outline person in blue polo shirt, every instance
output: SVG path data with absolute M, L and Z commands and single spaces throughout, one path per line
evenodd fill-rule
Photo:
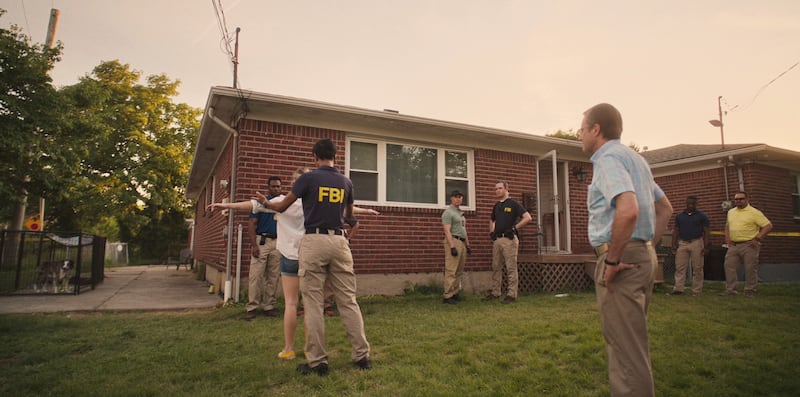
M 692 268 L 692 292 L 694 296 L 701 294 L 703 289 L 704 267 L 704 257 L 708 252 L 711 244 L 709 228 L 709 220 L 705 213 L 696 209 L 697 200 L 696 196 L 689 196 L 686 201 L 686 208 L 676 216 L 672 234 L 672 251 L 675 256 L 676 271 L 675 276 L 675 284 L 671 295 L 682 295 L 685 287 L 687 268 L 691 260 Z
M 341 319 L 352 347 L 351 358 L 359 369 L 371 369 L 370 348 L 365 335 L 362 315 L 356 299 L 356 280 L 353 268 L 353 260 L 349 245 L 343 231 L 344 219 L 353 216 L 353 183 L 334 167 L 336 148 L 331 139 L 322 139 L 313 146 L 313 152 L 318 169 L 300 176 L 296 181 L 290 193 L 281 201 L 274 202 L 262 201 L 265 206 L 281 213 L 298 199 L 302 199 L 305 233 L 299 248 L 299 267 L 300 289 L 304 302 L 306 344 L 305 348 L 307 363 L 298 365 L 298 371 L 303 374 L 315 373 L 321 376 L 328 374 L 328 357 L 325 347 L 325 320 L 323 314 L 325 281 L 330 279 Z

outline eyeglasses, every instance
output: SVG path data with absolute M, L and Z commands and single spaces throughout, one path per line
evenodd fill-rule
M 280 185 L 269 185 L 270 188 L 279 188 L 282 186 Z
M 734 201 L 742 201 L 746 199 L 747 198 L 741 197 L 743 198 L 734 198 Z

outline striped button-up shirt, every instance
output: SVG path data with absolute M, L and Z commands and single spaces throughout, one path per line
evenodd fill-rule
M 654 237 L 655 225 L 655 201 L 662 199 L 665 195 L 663 191 L 654 181 L 649 165 L 642 156 L 623 144 L 618 140 L 610 140 L 590 157 L 593 164 L 593 177 L 588 192 L 587 204 L 589 212 L 588 234 L 591 245 L 595 247 L 611 242 L 612 226 L 616 208 L 615 198 L 620 194 L 626 192 L 634 192 L 638 201 L 639 213 L 631 239 L 650 241 Z

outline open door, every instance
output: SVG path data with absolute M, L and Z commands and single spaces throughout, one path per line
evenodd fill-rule
M 539 253 L 558 253 L 567 254 L 571 253 L 571 234 L 569 206 L 568 163 L 558 160 L 557 153 L 554 149 L 537 160 L 537 224 L 539 232 Z

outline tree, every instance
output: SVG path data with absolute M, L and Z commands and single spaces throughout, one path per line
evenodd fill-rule
M 164 257 L 171 241 L 185 241 L 186 231 L 184 219 L 191 216 L 191 206 L 184 193 L 199 125 L 200 110 L 187 105 L 172 102 L 180 82 L 171 80 L 163 74 L 148 76 L 145 84 L 140 84 L 141 73 L 116 60 L 101 63 L 74 85 L 65 87 L 60 91 L 70 106 L 69 119 L 73 121 L 67 128 L 82 139 L 78 142 L 83 150 L 79 176 L 56 204 L 59 224 L 62 228 L 86 230 L 103 230 L 105 234 L 130 243 L 144 256 L 149 258 Z
M 557 131 L 553 133 L 547 134 L 545 136 L 571 140 L 579 141 L 578 133 L 573 131 L 572 129 L 571 129 L 567 131 L 557 130 Z
M 48 73 L 60 58 L 61 50 L 60 43 L 52 49 L 40 44 L 32 44 L 17 25 L 11 25 L 9 29 L 0 28 L 0 96 L 0 201 L 4 204 L 0 208 L 0 219 L 10 219 L 12 208 L 21 203 L 26 191 L 29 195 L 46 197 L 63 189 L 68 179 L 78 168 L 78 154 L 62 144 L 69 139 L 64 128 L 64 104 L 51 83 Z M 0 18 L 6 10 L 0 9 Z
M 565 131 L 559 130 L 555 132 L 550 134 L 546 134 L 546 136 L 578 141 L 580 140 L 578 133 L 571 130 Z M 632 142 L 628 145 L 633 151 L 640 152 L 643 150 L 636 143 Z M 646 146 L 645 149 L 646 151 Z

